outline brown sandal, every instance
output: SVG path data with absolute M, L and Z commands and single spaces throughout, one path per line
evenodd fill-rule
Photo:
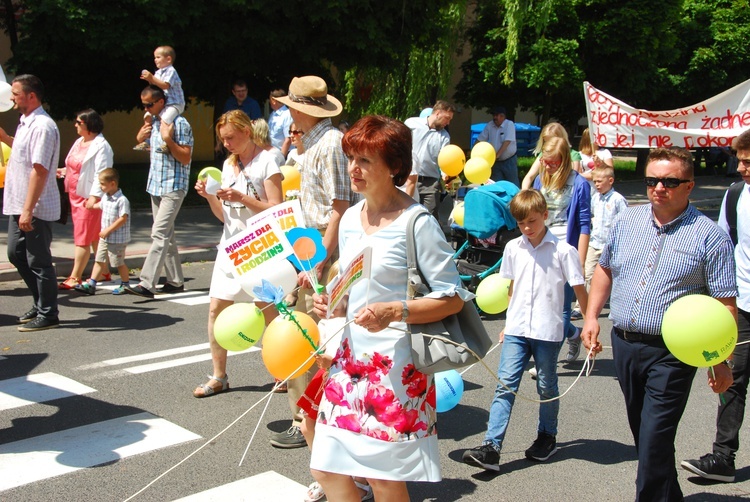
M 208 375 L 209 381 L 204 384 L 199 385 L 193 392 L 194 397 L 199 398 L 207 397 L 229 390 L 228 377 L 226 374 L 224 378 Z M 212 380 L 214 380 L 222 385 L 218 388 L 209 385 Z

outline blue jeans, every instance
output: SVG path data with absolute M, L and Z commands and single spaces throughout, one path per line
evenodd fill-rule
M 562 342 L 543 341 L 515 336 L 505 335 L 498 371 L 498 379 L 514 392 L 517 392 L 525 367 L 533 354 L 538 373 L 536 382 L 538 394 L 543 401 L 559 395 L 558 387 L 557 362 Z M 498 383 L 491 405 L 487 431 L 483 443 L 492 444 L 499 450 L 502 445 L 516 396 Z M 538 431 L 554 436 L 557 435 L 559 400 L 540 404 L 539 412 Z
M 575 293 L 572 287 L 567 282 L 564 288 L 563 323 L 564 321 L 564 338 L 569 340 L 576 335 L 576 327 L 571 323 L 572 307 L 572 303 L 575 298 Z

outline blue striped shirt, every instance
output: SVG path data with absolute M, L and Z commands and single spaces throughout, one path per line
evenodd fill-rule
M 732 243 L 725 232 L 691 205 L 673 221 L 660 227 L 654 223 L 651 204 L 626 209 L 615 221 L 598 264 L 612 273 L 612 286 L 610 318 L 614 326 L 623 330 L 660 336 L 662 319 L 666 309 L 677 299 L 688 294 L 705 294 L 718 298 L 736 297 L 735 266 Z

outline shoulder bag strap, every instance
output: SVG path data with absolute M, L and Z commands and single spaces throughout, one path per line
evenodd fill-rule
M 735 246 L 738 244 L 737 221 L 737 207 L 741 193 L 745 185 L 744 180 L 731 185 L 727 192 L 727 196 L 725 204 L 725 214 L 730 232 L 729 232 L 731 240 Z
M 429 293 L 430 290 L 419 269 L 417 258 L 415 231 L 416 220 L 421 216 L 425 214 L 429 214 L 425 208 L 421 208 L 411 215 L 407 223 L 406 230 L 406 247 L 407 269 L 407 295 L 408 299 L 413 299 L 418 296 L 423 296 Z

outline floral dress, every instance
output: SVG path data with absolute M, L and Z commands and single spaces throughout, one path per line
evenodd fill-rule
M 436 431 L 435 390 L 432 377 L 416 370 L 413 365 L 409 335 L 403 331 L 408 326 L 401 322 L 395 322 L 378 333 L 371 333 L 353 323 L 347 326 L 332 365 L 320 405 L 311 462 L 312 469 L 336 473 L 399 481 L 437 481 L 441 479 Z M 406 209 L 394 222 L 371 235 L 365 233 L 359 220 L 364 202 L 360 202 L 345 213 L 339 226 L 340 266 L 341 271 L 367 246 L 372 248 L 371 276 L 354 285 L 349 293 L 347 321 L 369 303 L 406 300 L 406 246 L 405 231 L 409 216 L 421 206 L 415 204 Z M 462 287 L 452 256 L 452 251 L 437 222 L 433 217 L 424 216 L 418 219 L 415 229 L 419 267 L 432 289 L 431 297 L 436 298 L 458 294 L 466 301 L 473 296 Z

